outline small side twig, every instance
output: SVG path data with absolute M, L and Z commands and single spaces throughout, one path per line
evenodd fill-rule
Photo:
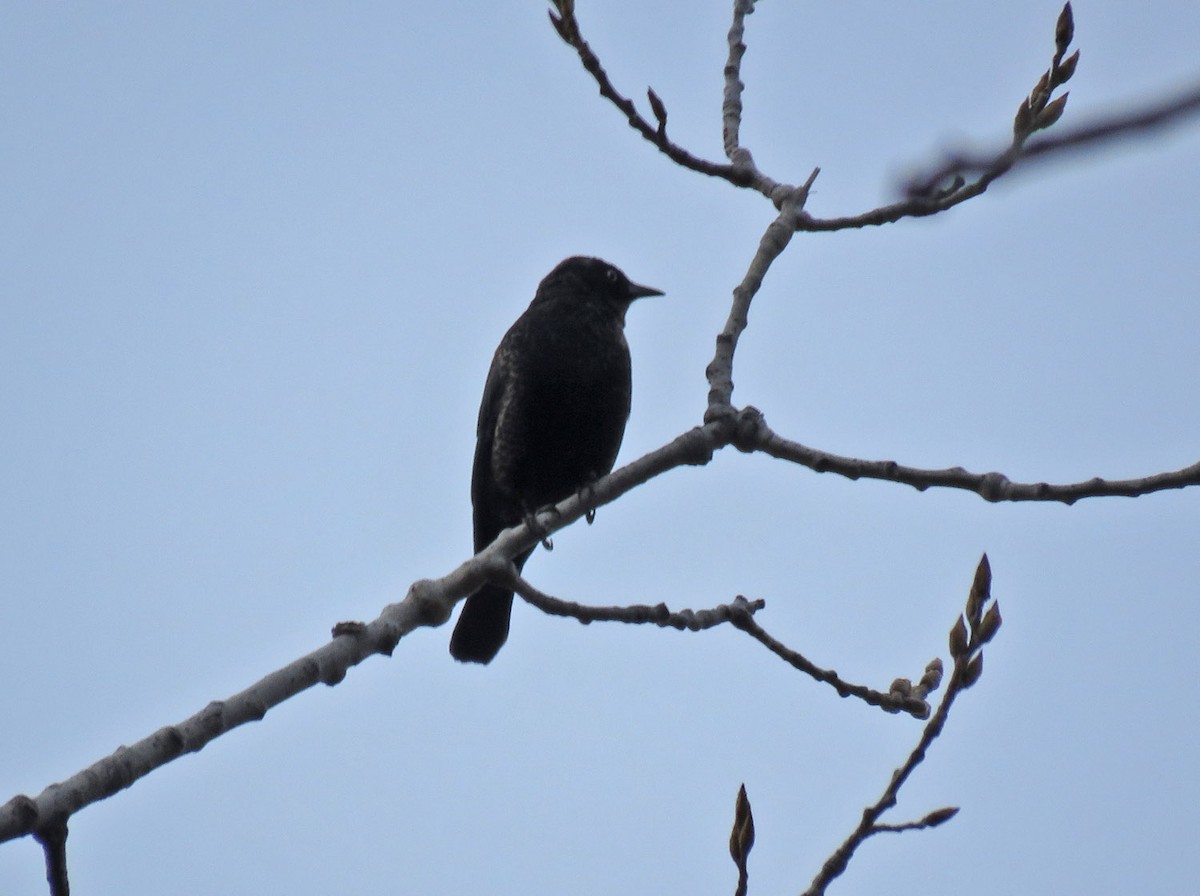
M 750 616 L 765 607 L 765 600 L 749 600 L 739 594 L 730 604 L 721 604 L 709 609 L 671 611 L 664 602 L 653 606 L 644 604 L 602 607 L 586 605 L 557 598 L 540 591 L 518 574 L 500 579 L 530 604 L 550 615 L 573 618 L 584 624 L 603 621 L 636 624 L 650 624 L 678 630 L 701 631 L 727 623 L 737 624 L 736 619 Z
M 875 833 L 892 832 L 897 833 L 914 830 L 921 830 L 936 827 L 952 819 L 959 811 L 959 807 L 944 807 L 928 813 L 924 818 L 916 821 L 897 824 L 877 823 L 874 827 Z
M 745 86 L 740 77 L 741 61 L 746 51 L 744 40 L 744 18 L 754 11 L 755 0 L 735 0 L 733 7 L 733 17 L 727 40 L 729 52 L 723 74 L 725 83 L 722 103 L 723 139 L 725 155 L 733 162 L 737 163 L 740 146 L 740 130 L 742 115 L 741 96 Z
M 694 155 L 667 138 L 665 128 L 666 112 L 661 100 L 655 95 L 651 103 L 659 124 L 652 124 L 639 112 L 632 101 L 617 91 L 597 57 L 582 36 L 574 13 L 574 0 L 552 0 L 557 13 L 549 12 L 550 21 L 561 39 L 575 50 L 585 69 L 597 83 L 601 94 L 624 114 L 629 125 L 674 162 L 692 171 L 723 179 L 739 187 L 751 186 L 752 173 L 736 166 L 709 161 Z
M 1163 109 L 1151 111 L 1139 123 L 1128 122 L 1117 127 L 1101 126 L 1059 140 L 1028 142 L 1033 135 L 1054 125 L 1064 112 L 1068 94 L 1054 95 L 1074 74 L 1080 54 L 1065 55 L 1075 32 L 1071 7 L 1068 2 L 1060 13 L 1055 30 L 1055 50 L 1050 66 L 1027 97 L 1022 99 L 1013 122 L 1013 139 L 1008 147 L 979 161 L 956 158 L 931 174 L 911 182 L 905 199 L 855 215 L 818 219 L 802 209 L 785 220 L 794 232 L 828 232 L 882 225 L 908 218 L 935 215 L 984 193 L 995 180 L 1009 171 L 1018 161 L 1064 147 L 1102 139 L 1127 128 L 1155 126 L 1200 108 L 1200 93 L 1186 96 Z M 732 24 L 728 33 L 729 54 L 725 65 L 722 110 L 723 148 L 731 164 L 720 164 L 697 157 L 668 139 L 666 132 L 667 110 L 660 97 L 651 89 L 647 93 L 656 124 L 640 114 L 632 101 L 616 90 L 602 64 L 582 36 L 574 9 L 574 0 L 550 0 L 557 11 L 549 13 L 551 23 L 564 42 L 571 46 L 599 87 L 601 95 L 620 110 L 632 128 L 683 168 L 723 179 L 738 187 L 756 189 L 782 209 L 786 193 L 795 188 L 776 181 L 758 169 L 748 149 L 741 145 L 742 99 L 741 61 L 745 53 L 745 17 L 754 11 L 755 0 L 734 0 Z
M 670 610 L 665 603 L 599 607 L 560 599 L 542 592 L 518 574 L 512 564 L 496 564 L 491 569 L 490 579 L 512 589 L 530 604 L 548 614 L 575 619 L 584 624 L 601 621 L 634 624 L 650 624 L 679 630 L 700 631 L 728 623 L 746 633 L 795 668 L 820 682 L 830 685 L 841 697 L 855 697 L 889 712 L 906 712 L 917 718 L 928 718 L 930 709 L 925 697 L 937 687 L 941 677 L 941 663 L 937 659 L 929 664 L 920 682 L 915 686 L 904 679 L 898 679 L 886 693 L 844 681 L 834 671 L 821 668 L 796 651 L 787 647 L 768 633 L 755 621 L 754 614 L 765 607 L 765 601 L 737 595 L 732 602 L 701 610 Z
M 68 827 L 65 820 L 60 821 L 56 820 L 45 825 L 34 837 L 42 844 L 45 859 L 46 875 L 50 896 L 69 896 L 70 889 L 67 865 L 66 843 L 68 835 Z
M 819 667 L 801 654 L 787 647 L 768 633 L 749 614 L 739 614 L 731 619 L 732 624 L 749 635 L 773 653 L 798 670 L 818 681 L 829 685 L 842 697 L 854 697 L 890 712 L 905 712 L 919 719 L 927 718 L 931 710 L 925 696 L 937 687 L 941 677 L 941 662 L 935 659 L 928 665 L 919 685 L 914 688 L 902 679 L 897 681 L 889 692 L 885 693 L 847 682 L 834 671 Z

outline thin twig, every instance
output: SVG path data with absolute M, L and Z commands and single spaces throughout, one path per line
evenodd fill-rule
M 944 212 L 986 192 L 990 185 L 1019 163 L 1125 134 L 1173 123 L 1200 110 L 1200 87 L 1139 113 L 1103 120 L 1059 136 L 1030 139 L 1035 133 L 1054 124 L 1063 111 L 1066 95 L 1054 97 L 1052 92 L 1071 78 L 1079 55 L 1064 59 L 1072 28 L 1056 28 L 1056 37 L 1066 37 L 1056 50 L 1049 69 L 1019 109 L 1010 146 L 984 156 L 954 156 L 931 173 L 912 180 L 907 198 L 854 215 L 820 218 L 800 209 L 785 221 L 797 232 L 828 232 L 884 225 L 907 218 L 924 217 Z M 741 60 L 746 51 L 744 17 L 753 11 L 755 0 L 734 0 L 733 20 L 728 34 L 729 54 L 724 70 L 725 84 L 722 107 L 723 146 L 732 164 L 724 165 L 699 158 L 666 138 L 665 110 L 657 96 L 650 92 L 659 125 L 652 125 L 629 100 L 615 89 L 606 71 L 581 34 L 571 1 L 552 0 L 560 13 L 550 18 L 562 39 L 576 50 L 581 62 L 600 88 L 600 94 L 622 111 L 630 125 L 668 157 L 689 170 L 721 178 L 738 187 L 755 189 L 780 207 L 789 191 L 797 189 L 774 179 L 758 169 L 748 149 L 740 143 L 742 104 Z M 1070 24 L 1070 7 L 1068 3 L 1059 19 Z M 974 175 L 969 183 L 962 175 Z M 710 392 L 710 407 L 716 406 Z
M 740 77 L 741 60 L 747 50 L 744 41 L 744 18 L 753 12 L 755 0 L 735 0 L 733 7 L 733 19 L 728 35 L 729 54 L 724 70 L 724 89 L 722 109 L 724 152 L 731 162 L 737 163 L 740 146 L 740 130 L 742 115 L 741 96 L 745 86 Z
M 905 712 L 919 719 L 927 718 L 931 710 L 923 695 L 918 696 L 900 689 L 886 693 L 850 683 L 840 678 L 835 671 L 820 668 L 802 655 L 784 645 L 764 630 L 749 614 L 743 613 L 734 616 L 731 620 L 736 627 L 745 632 L 793 667 L 818 681 L 828 684 L 843 698 L 852 696 L 891 712 Z
M 653 125 L 640 114 L 632 101 L 617 91 L 599 60 L 580 33 L 572 3 L 556 2 L 559 15 L 550 12 L 550 19 L 560 37 L 576 51 L 584 67 L 597 83 L 601 94 L 624 114 L 629 125 L 674 162 L 689 170 L 723 179 L 739 187 L 751 186 L 752 174 L 746 169 L 731 165 L 713 162 L 694 155 L 668 139 L 664 125 Z
M 866 840 L 877 833 L 936 826 L 952 818 L 957 810 L 950 808 L 936 810 L 921 821 L 898 826 L 879 824 L 879 818 L 896 804 L 900 789 L 925 758 L 929 748 L 943 730 L 955 700 L 962 692 L 976 683 L 982 668 L 982 647 L 994 636 L 1000 625 L 998 610 L 993 602 L 985 614 L 983 609 L 990 600 L 990 567 L 985 554 L 978 565 L 964 615 L 957 620 L 949 639 L 954 665 L 944 696 L 937 710 L 924 727 L 920 739 L 902 765 L 894 770 L 882 795 L 875 803 L 863 810 L 859 824 L 826 861 L 803 896 L 821 896 L 833 880 L 844 872 L 855 852 Z
M 519 575 L 497 578 L 504 584 L 511 587 L 526 601 L 549 615 L 573 618 L 584 624 L 595 622 L 620 622 L 632 624 L 650 624 L 678 630 L 701 631 L 727 623 L 740 627 L 738 620 L 743 617 L 749 617 L 765 607 L 765 601 L 748 599 L 739 595 L 729 604 L 721 604 L 709 609 L 671 611 L 664 602 L 653 606 L 643 604 L 601 607 L 582 604 L 557 598 L 540 591 Z
M 765 607 L 765 601 L 748 599 L 739 595 L 729 604 L 722 604 L 709 609 L 672 611 L 664 604 L 597 607 L 564 600 L 540 591 L 522 578 L 509 563 L 504 569 L 497 569 L 490 579 L 512 589 L 529 603 L 548 614 L 573 618 L 585 624 L 597 621 L 613 621 L 634 624 L 652 624 L 679 630 L 700 631 L 728 623 L 745 632 L 797 669 L 818 681 L 828 684 L 842 697 L 855 697 L 890 712 L 906 712 L 917 718 L 928 718 L 930 707 L 924 698 L 928 691 L 899 688 L 886 693 L 844 681 L 834 671 L 821 668 L 797 652 L 784 645 L 764 630 L 753 618 L 754 613 Z
M 50 896 L 69 896 L 70 890 L 67 864 L 66 843 L 68 835 L 68 827 L 65 821 L 54 820 L 46 825 L 35 835 L 43 847 L 45 861 L 46 875 Z

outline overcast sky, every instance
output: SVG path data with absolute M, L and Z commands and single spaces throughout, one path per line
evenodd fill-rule
M 33 793 L 323 644 L 336 620 L 372 618 L 415 579 L 445 574 L 471 553 L 469 477 L 479 396 L 493 349 L 545 273 L 567 254 L 599 255 L 667 294 L 629 312 L 635 398 L 620 463 L 700 422 L 714 337 L 773 208 L 759 196 L 677 168 L 627 128 L 546 21 L 544 4 L 209 4 L 8 4 L 0 34 L 0 707 L 0 798 Z M 71 819 L 69 857 L 75 893 L 483 893 L 492 894 L 731 893 L 737 876 L 726 849 L 737 787 L 745 781 L 757 823 L 751 894 L 801 891 L 916 742 L 921 724 L 836 697 L 729 627 L 693 634 L 550 618 L 520 604 L 507 646 L 488 668 L 458 666 L 445 650 L 451 627 L 419 630 L 333 687 L 313 690 Z M 1200 489 L 1062 505 L 991 505 L 970 494 L 846 479 L 732 451 L 651 482 L 535 553 L 525 574 L 544 591 L 583 602 L 709 607 L 740 594 L 767 600 L 759 621 L 778 638 L 851 680 L 881 688 L 941 655 L 981 554 L 988 551 L 1005 620 L 978 686 L 966 694 L 890 821 L 957 804 L 963 812 L 943 828 L 870 840 L 832 893 L 1194 893 L 1200 785 L 1196 751 Z M 949 214 L 865 231 L 797 236 L 764 283 L 739 351 L 734 402 L 758 406 L 781 434 L 838 454 L 1060 482 L 1147 475 L 1199 460 L 1200 123 L 1011 177 Z M 902 175 L 956 146 L 1005 140 L 1016 108 L 1052 55 L 1057 0 L 958 3 L 766 3 L 748 20 L 744 140 L 768 175 L 797 183 L 822 166 L 808 209 L 820 217 L 857 213 L 893 199 Z M 667 104 L 673 138 L 703 157 L 720 158 L 721 88 L 730 3 L 578 2 L 581 26 L 618 86 L 641 103 L 650 84 Z M 1082 0 L 1074 4 L 1081 57 L 1064 125 L 1196 82 L 1200 4 Z M 29 840 L 0 845 L 0 894 L 44 893 L 41 849 Z

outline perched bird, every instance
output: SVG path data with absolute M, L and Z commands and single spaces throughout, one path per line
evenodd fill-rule
M 611 471 L 621 443 L 631 403 L 631 362 L 623 330 L 627 308 L 636 298 L 662 295 L 662 291 L 632 283 L 621 270 L 600 259 L 573 256 L 561 262 L 540 283 L 531 304 L 506 333 L 496 351 L 486 381 L 478 419 L 471 491 L 476 553 L 489 545 L 502 530 L 515 525 L 541 508 L 558 503 Z M 450 641 L 450 652 L 459 661 L 489 663 L 507 639 L 513 592 L 489 583 L 467 599 Z M 513 558 L 520 570 L 532 551 Z

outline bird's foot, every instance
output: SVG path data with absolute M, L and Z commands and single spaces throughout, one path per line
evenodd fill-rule
M 598 480 L 598 477 L 593 476 L 578 490 L 578 496 L 580 500 L 586 507 L 585 514 L 585 518 L 588 525 L 593 524 L 596 515 L 595 498 L 595 484 Z
M 549 505 L 538 511 L 525 510 L 523 517 L 523 522 L 538 539 L 545 550 L 552 551 L 554 548 L 553 542 L 546 529 L 537 519 L 537 513 L 542 512 L 552 512 L 556 514 L 559 513 L 554 505 Z

